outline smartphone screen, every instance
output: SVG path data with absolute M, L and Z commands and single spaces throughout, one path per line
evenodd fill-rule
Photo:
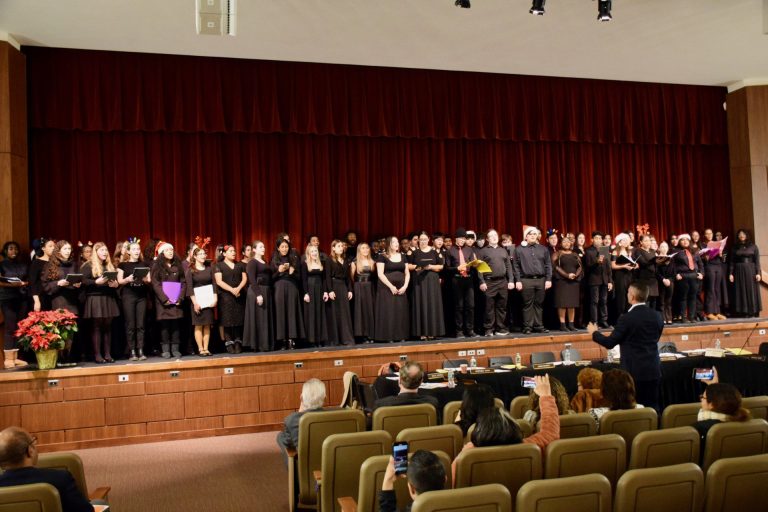
M 694 371 L 694 378 L 697 380 L 710 380 L 714 378 L 714 370 L 711 368 L 695 368 Z
M 536 387 L 536 384 L 533 376 L 523 376 L 521 379 L 521 385 L 523 388 L 527 388 L 532 389 Z
M 407 473 L 408 463 L 408 442 L 397 442 L 393 444 L 393 456 L 395 467 L 395 471 L 396 475 L 401 475 Z

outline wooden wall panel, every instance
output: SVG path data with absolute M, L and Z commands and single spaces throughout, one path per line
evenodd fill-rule
M 146 424 L 147 434 L 161 434 L 168 433 L 189 431 L 212 430 L 222 428 L 223 424 L 222 419 L 219 415 L 215 417 L 187 419 L 170 421 L 154 422 L 150 422 Z
M 71 429 L 105 425 L 105 415 L 104 400 L 86 400 L 82 401 L 21 405 L 21 426 L 31 432 Z
M 190 378 L 182 379 L 175 378 L 170 380 L 158 381 L 153 380 L 145 383 L 146 394 L 176 393 L 179 392 L 190 392 L 214 389 L 220 389 L 222 384 L 221 377 L 215 377 Z
M 182 393 L 170 393 L 172 394 L 150 395 L 136 397 L 106 398 L 106 424 L 111 425 L 178 419 L 184 419 L 184 397 Z
M 273 384 L 286 384 L 294 382 L 294 372 L 291 368 L 291 370 L 280 372 L 256 373 L 252 373 L 240 375 L 226 375 L 222 377 L 222 387 L 227 388 L 242 387 L 259 386 Z
M 258 388 L 261 407 L 261 411 L 285 410 L 290 409 L 297 410 L 300 402 L 300 397 L 302 384 L 291 384 L 293 385 L 271 386 L 263 386 Z
M 224 416 L 224 428 L 234 428 L 247 426 L 270 425 L 274 425 L 276 430 L 281 428 L 285 418 L 291 413 L 295 412 L 295 409 L 280 411 L 267 411 L 263 412 L 233 415 L 228 415 Z
M 187 418 L 211 416 L 220 416 L 230 414 L 239 414 L 259 411 L 259 397 L 258 388 L 251 387 L 247 388 L 236 388 L 185 393 L 185 413 Z
M 66 401 L 86 400 L 88 399 L 118 397 L 137 395 L 145 395 L 144 382 L 137 382 L 133 383 L 127 382 L 126 383 L 106 385 L 94 386 L 67 387 L 63 389 L 64 399 Z
M 5 404 L 28 404 L 54 402 L 59 402 L 63 400 L 63 390 L 60 388 L 46 388 L 36 390 L 4 392 L 0 394 L 0 403 Z
M 122 439 L 127 437 L 142 436 L 147 435 L 147 427 L 145 423 L 138 423 L 134 424 L 118 425 L 96 427 L 80 429 L 69 429 L 65 431 L 65 442 L 74 442 L 89 441 L 105 439 Z
M 0 430 L 4 429 L 10 426 L 19 426 L 21 423 L 21 405 L 13 405 L 11 406 L 6 406 L 0 407 Z

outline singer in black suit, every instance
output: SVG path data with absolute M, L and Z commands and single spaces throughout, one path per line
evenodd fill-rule
M 595 342 L 609 349 L 619 345 L 621 349 L 621 367 L 631 374 L 635 382 L 637 402 L 647 407 L 659 408 L 658 398 L 661 375 L 658 344 L 664 325 L 663 321 L 659 313 L 645 304 L 650 291 L 644 283 L 634 282 L 628 289 L 627 298 L 631 306 L 628 312 L 620 316 L 614 329 L 608 336 L 602 334 L 594 323 L 588 324 L 588 330 Z

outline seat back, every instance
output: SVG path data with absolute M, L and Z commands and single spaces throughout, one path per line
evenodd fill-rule
M 567 414 L 559 416 L 560 422 L 560 439 L 565 439 L 583 437 L 593 436 L 597 434 L 597 426 L 592 416 L 588 413 L 580 413 L 576 414 Z
M 320 508 L 323 512 L 340 511 L 337 498 L 347 496 L 359 496 L 359 487 L 360 469 L 363 463 L 370 457 L 387 454 L 391 452 L 392 439 L 386 431 L 377 431 L 334 434 L 326 438 L 322 445 L 321 483 L 319 500 Z
M 341 408 L 361 408 L 361 401 L 359 395 L 358 385 L 359 381 L 357 374 L 350 371 L 346 371 L 343 376 L 342 380 L 343 384 L 343 393 L 340 405 Z
M 761 419 L 755 419 L 744 422 L 728 422 L 716 424 L 710 428 L 707 434 L 705 445 L 702 469 L 707 470 L 711 464 L 720 459 L 756 455 L 768 452 L 768 422 Z
M 531 365 L 538 364 L 549 363 L 555 361 L 555 353 L 548 351 L 542 352 L 533 352 L 531 355 Z
M 742 407 L 750 411 L 752 419 L 764 419 L 768 420 L 768 395 L 760 395 L 762 396 L 747 397 L 742 399 Z
M 597 473 L 603 475 L 614 485 L 626 469 L 626 450 L 624 438 L 616 434 L 608 434 L 581 438 L 556 440 L 549 444 L 545 453 L 545 478 L 559 478 Z
M 527 512 L 611 512 L 611 484 L 605 476 L 598 474 L 588 474 L 579 476 L 532 481 L 523 485 L 516 496 L 516 510 Z
M 674 428 L 685 426 L 691 426 L 698 421 L 698 414 L 701 409 L 701 404 L 698 402 L 694 403 L 676 404 L 667 406 L 662 412 L 661 425 L 661 429 Z
M 399 432 L 396 438 L 397 442 L 404 441 L 409 443 L 409 452 L 412 453 L 418 450 L 437 451 L 441 451 L 445 453 L 453 460 L 462 449 L 463 441 L 463 434 L 461 428 L 454 424 L 449 425 L 440 425 L 428 427 L 407 428 Z
M 759 503 L 765 503 L 765 491 L 768 487 L 768 454 L 717 460 L 711 465 L 706 474 L 706 512 L 741 512 L 759 509 Z
M 768 356 L 768 342 L 762 342 L 759 346 L 758 354 L 764 356 Z
M 45 483 L 36 483 L 17 486 L 0 487 L 0 512 L 62 512 L 60 496 L 56 488 L 49 484 Z
M 528 403 L 529 398 L 528 395 L 521 395 L 513 398 L 510 403 L 510 407 L 509 411 L 512 418 L 517 419 L 522 419 L 526 411 L 529 410 Z
M 40 454 L 38 460 L 37 467 L 43 468 L 65 470 L 71 474 L 80 492 L 87 497 L 89 493 L 87 486 L 82 460 L 76 453 L 65 452 L 50 453 Z
M 513 419 L 518 426 L 521 432 L 522 438 L 530 437 L 534 432 L 534 426 L 529 422 L 523 419 Z
M 641 432 L 657 430 L 658 426 L 658 416 L 656 411 L 652 408 L 641 408 L 637 409 L 608 411 L 600 419 L 600 434 L 617 434 L 624 438 L 627 448 L 627 456 L 631 456 L 631 448 L 634 438 Z
M 514 364 L 514 359 L 510 356 L 498 356 L 494 357 L 489 357 L 489 367 L 493 368 L 497 368 L 503 365 L 509 365 Z
M 641 432 L 634 438 L 630 458 L 629 469 L 636 469 L 669 466 L 686 463 L 693 463 L 698 464 L 700 457 L 700 434 L 692 427 L 679 427 L 677 428 Z
M 570 348 L 570 361 L 580 361 L 581 359 L 581 355 L 579 350 L 578 349 Z M 566 350 L 564 348 L 560 353 L 562 362 L 563 361 L 565 361 L 565 354 Z
M 468 360 L 464 359 L 447 359 L 443 361 L 443 368 L 458 368 L 463 364 L 468 366 L 469 364 Z
M 488 484 L 476 487 L 425 492 L 414 500 L 411 512 L 512 512 L 512 498 L 508 490 L 500 484 Z
M 686 463 L 658 468 L 635 469 L 628 471 L 620 478 L 616 488 L 614 503 L 614 512 L 698 512 L 702 510 L 704 491 L 704 476 L 700 468 L 694 463 Z
M 436 425 L 436 409 L 430 404 L 416 404 L 414 405 L 391 406 L 379 407 L 373 413 L 372 426 L 373 430 L 383 430 L 388 432 L 394 440 L 400 432 L 407 428 L 411 428 L 432 426 Z
M 447 402 L 443 408 L 442 419 L 443 424 L 452 424 L 454 423 L 459 412 L 461 407 L 462 401 L 457 400 L 453 401 Z
M 380 455 L 367 458 L 360 468 L 359 492 L 357 502 L 357 509 L 363 511 L 379 512 L 378 494 L 381 489 L 384 476 L 390 459 L 390 455 Z M 394 490 L 397 496 L 397 503 L 404 507 L 411 499 L 407 485 L 407 478 L 398 478 L 395 482 Z M 443 464 L 447 476 L 446 488 L 451 488 L 451 460 L 447 454 L 441 451 L 436 451 L 435 453 Z
M 677 353 L 678 351 L 675 343 L 667 341 L 659 341 L 658 344 L 658 349 L 659 353 Z
M 542 478 L 543 472 L 541 451 L 536 445 L 524 443 L 513 445 L 472 448 L 463 452 L 456 458 L 455 487 L 459 488 L 470 487 L 492 483 L 504 485 L 509 491 L 511 496 L 515 496 L 522 485 L 529 481 Z
M 317 493 L 313 472 L 321 469 L 322 449 L 325 439 L 334 434 L 361 432 L 366 430 L 365 414 L 359 409 L 345 409 L 341 410 L 308 412 L 299 419 L 299 437 L 297 449 L 297 478 L 299 485 L 298 504 L 312 507 L 317 504 Z

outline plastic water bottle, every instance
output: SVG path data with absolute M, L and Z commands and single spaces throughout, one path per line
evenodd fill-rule
M 477 361 L 475 357 L 476 356 L 472 356 L 470 362 L 470 368 L 474 368 L 473 369 L 477 367 Z
M 515 356 L 515 365 L 517 368 L 521 368 L 522 366 L 522 360 L 521 355 L 518 351 Z
M 448 387 L 453 389 L 456 385 L 455 380 L 454 369 L 453 371 L 452 369 L 448 371 Z
M 608 349 L 607 352 L 607 363 L 611 364 L 615 362 L 614 361 L 613 349 Z
M 572 344 L 570 343 L 565 343 L 564 347 L 563 362 L 564 365 L 568 365 L 572 364 L 571 357 L 571 348 Z
M 719 338 L 716 338 L 715 343 L 715 349 L 720 350 L 721 348 L 721 343 Z

